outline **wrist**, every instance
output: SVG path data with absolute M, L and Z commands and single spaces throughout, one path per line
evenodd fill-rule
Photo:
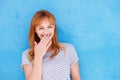
M 38 64 L 42 63 L 42 61 L 43 57 L 41 57 L 36 56 L 35 55 L 34 60 L 33 64 L 35 65 L 39 65 Z
M 42 60 L 43 58 L 43 56 L 41 55 L 39 56 L 35 56 L 34 59 L 37 60 Z

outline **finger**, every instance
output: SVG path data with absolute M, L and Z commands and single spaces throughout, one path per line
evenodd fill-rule
M 51 40 L 52 42 L 52 38 L 54 34 L 53 32 L 50 36 L 48 35 L 47 34 L 47 39 L 45 45 L 47 45 Z
M 46 46 L 47 46 L 47 45 L 50 41 L 49 35 L 48 37 L 47 35 L 46 39 L 43 44 Z
M 48 37 L 47 35 L 44 35 L 44 39 L 43 37 L 41 42 L 43 45 L 46 41 Z
M 43 43 L 43 42 L 46 37 L 47 36 L 43 36 L 40 42 Z
M 54 34 L 53 32 L 49 37 L 51 40 Z
M 38 44 L 38 45 L 42 45 L 46 37 L 44 36 L 40 41 Z

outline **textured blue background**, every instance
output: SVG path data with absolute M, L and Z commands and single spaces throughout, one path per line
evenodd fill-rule
M 0 80 L 25 80 L 25 77 L 23 72 L 22 72 L 20 67 L 21 61 L 22 52 L 29 47 L 27 36 L 28 38 L 28 35 L 30 22 L 33 15 L 36 11 L 43 9 L 45 9 L 49 11 L 54 14 L 57 20 L 58 33 L 59 41 L 63 42 L 67 42 L 73 44 L 77 51 L 78 52 L 80 69 L 81 77 L 82 80 L 120 80 L 120 0 L 0 0 Z

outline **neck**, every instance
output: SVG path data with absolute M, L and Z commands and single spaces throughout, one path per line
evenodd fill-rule
M 53 50 L 52 44 L 48 49 L 47 52 L 49 52 Z

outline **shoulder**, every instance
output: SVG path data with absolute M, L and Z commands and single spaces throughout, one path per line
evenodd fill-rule
M 61 47 L 62 45 L 62 50 L 61 48 L 62 52 L 64 49 L 65 53 L 70 53 L 75 52 L 76 54 L 76 50 L 72 44 L 68 43 L 60 43 Z
M 66 49 L 70 49 L 75 47 L 72 45 L 72 44 L 68 43 L 58 43 Z
M 65 49 L 65 53 L 69 59 L 71 63 L 72 63 L 77 60 L 78 60 L 78 58 L 76 50 L 72 44 L 68 43 L 60 43 Z
M 23 51 L 22 56 L 28 56 L 29 49 L 27 49 Z
M 23 51 L 22 56 L 22 61 L 21 66 L 23 69 L 23 65 L 28 64 L 33 64 L 29 61 L 28 56 L 29 49 L 27 49 Z

